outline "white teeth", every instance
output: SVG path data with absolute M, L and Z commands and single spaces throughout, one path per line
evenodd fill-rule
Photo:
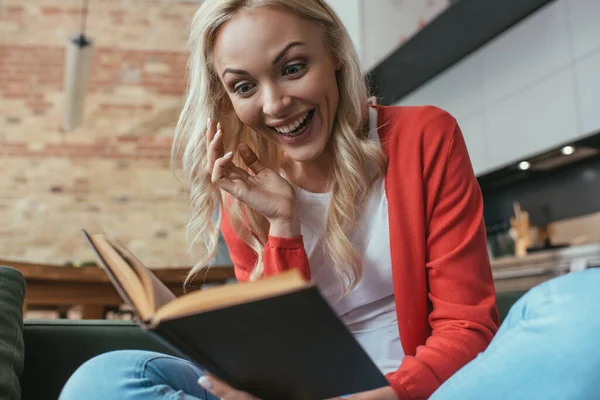
M 286 134 L 298 128 L 304 121 L 307 117 L 309 113 L 305 113 L 302 117 L 286 126 L 282 127 L 277 127 L 273 129 L 277 130 L 279 133 L 283 133 Z

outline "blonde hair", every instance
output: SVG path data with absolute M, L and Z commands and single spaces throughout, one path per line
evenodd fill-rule
M 212 0 L 203 2 L 193 18 L 188 46 L 190 53 L 188 68 L 189 80 L 185 103 L 176 128 L 172 153 L 173 169 L 181 168 L 182 178 L 190 193 L 191 217 L 187 226 L 192 245 L 201 244 L 200 259 L 190 272 L 185 283 L 202 268 L 207 266 L 216 254 L 222 210 L 225 205 L 233 229 L 256 253 L 258 259 L 249 279 L 259 279 L 263 274 L 263 250 L 268 238 L 269 225 L 267 219 L 243 203 L 229 196 L 224 200 L 218 187 L 212 184 L 207 170 L 206 131 L 208 118 L 219 120 L 224 129 L 223 143 L 226 152 L 235 150 L 240 142 L 248 144 L 264 164 L 276 171 L 283 169 L 283 159 L 275 144 L 243 124 L 237 117 L 213 66 L 211 57 L 217 30 L 239 10 L 267 6 L 278 8 L 314 22 L 321 28 L 331 55 L 342 66 L 337 73 L 339 100 L 330 139 L 335 159 L 331 174 L 331 202 L 327 217 L 324 244 L 334 263 L 334 268 L 346 293 L 357 284 L 363 274 L 360 256 L 349 240 L 348 235 L 355 226 L 368 194 L 375 183 L 381 180 L 387 166 L 387 159 L 378 145 L 368 139 L 367 121 L 368 117 L 367 106 L 368 92 L 356 51 L 346 30 L 334 11 L 322 0 Z M 237 154 L 234 159 L 237 165 L 244 165 Z M 219 205 L 217 222 L 212 219 Z M 372 165 L 376 166 L 374 175 Z

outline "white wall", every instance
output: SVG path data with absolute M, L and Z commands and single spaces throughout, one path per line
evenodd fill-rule
M 442 12 L 449 4 L 450 0 L 326 0 L 338 15 L 346 27 L 358 51 L 363 67 L 366 71 L 370 70 L 394 51 L 426 24 Z
M 445 109 L 455 116 L 462 128 L 476 173 L 480 174 L 508 164 L 600 130 L 600 0 L 557 0 L 540 10 L 495 39 L 485 46 L 402 99 L 398 104 L 432 104 Z

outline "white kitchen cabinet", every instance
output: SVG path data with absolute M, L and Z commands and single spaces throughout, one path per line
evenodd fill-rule
M 434 105 L 443 109 L 450 113 L 456 118 L 464 118 L 474 114 L 482 110 L 483 104 L 483 92 L 481 72 L 481 59 L 477 51 L 459 62 L 410 94 L 401 100 L 399 104 L 406 105 Z
M 486 106 L 492 106 L 542 79 L 546 78 L 570 63 L 571 59 L 569 48 L 568 19 L 566 11 L 567 7 L 565 1 L 558 1 L 547 5 L 495 39 L 483 48 L 481 53 L 482 59 L 483 82 Z
M 397 103 L 403 105 L 435 105 L 448 111 L 458 120 L 464 135 L 475 172 L 479 175 L 522 160 L 600 130 L 600 0 L 558 0 L 545 6 L 475 52 L 414 91 Z
M 489 166 L 496 168 L 511 163 L 554 147 L 581 135 L 577 118 L 577 111 L 573 78 L 573 71 L 568 67 L 550 77 L 528 88 L 517 93 L 485 111 L 486 117 L 485 133 Z
M 487 170 L 486 145 L 484 129 L 484 113 L 480 113 L 465 119 L 458 119 L 459 125 L 464 137 L 475 174 L 479 175 Z
M 576 62 L 574 66 L 577 97 L 578 95 L 579 116 L 583 134 L 589 135 L 600 131 L 600 48 L 595 53 Z
M 600 0 L 560 0 L 567 4 L 567 8 L 571 35 L 570 42 L 572 49 L 573 57 L 577 60 L 597 50 L 600 50 Z

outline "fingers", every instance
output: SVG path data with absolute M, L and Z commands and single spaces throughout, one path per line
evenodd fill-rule
M 223 157 L 219 158 L 215 161 L 212 169 L 211 180 L 213 183 L 217 183 L 227 176 L 226 171 L 226 167 L 231 161 L 233 153 L 229 152 L 223 156 Z
M 216 396 L 224 400 L 258 400 L 257 398 L 247 393 L 236 390 L 232 388 L 228 385 L 212 376 L 206 375 L 200 378 L 198 382 L 202 387 L 209 391 Z
M 222 131 L 219 129 L 216 133 L 212 141 L 209 143 L 207 151 L 207 166 L 209 174 L 211 174 L 214 168 L 214 165 L 217 159 L 223 156 Z
M 216 184 L 222 189 L 234 194 L 234 188 L 240 184 L 236 180 L 246 181 L 249 173 L 235 165 L 232 160 L 233 152 L 228 152 L 227 154 L 215 161 L 211 177 L 211 181 Z
M 217 159 L 223 155 L 223 150 L 222 131 L 220 123 L 215 124 L 215 121 L 209 119 L 208 124 L 206 137 L 207 143 L 207 169 L 209 174 L 212 174 L 214 164 Z
M 244 144 L 240 144 L 238 147 L 238 150 L 242 158 L 245 163 L 251 170 L 254 174 L 258 174 L 261 171 L 266 168 L 259 160 L 256 154 L 252 151 L 248 145 Z
M 208 147 L 208 146 L 212 140 L 216 132 L 216 128 L 215 121 L 209 118 L 207 122 L 206 142 L 206 146 Z

